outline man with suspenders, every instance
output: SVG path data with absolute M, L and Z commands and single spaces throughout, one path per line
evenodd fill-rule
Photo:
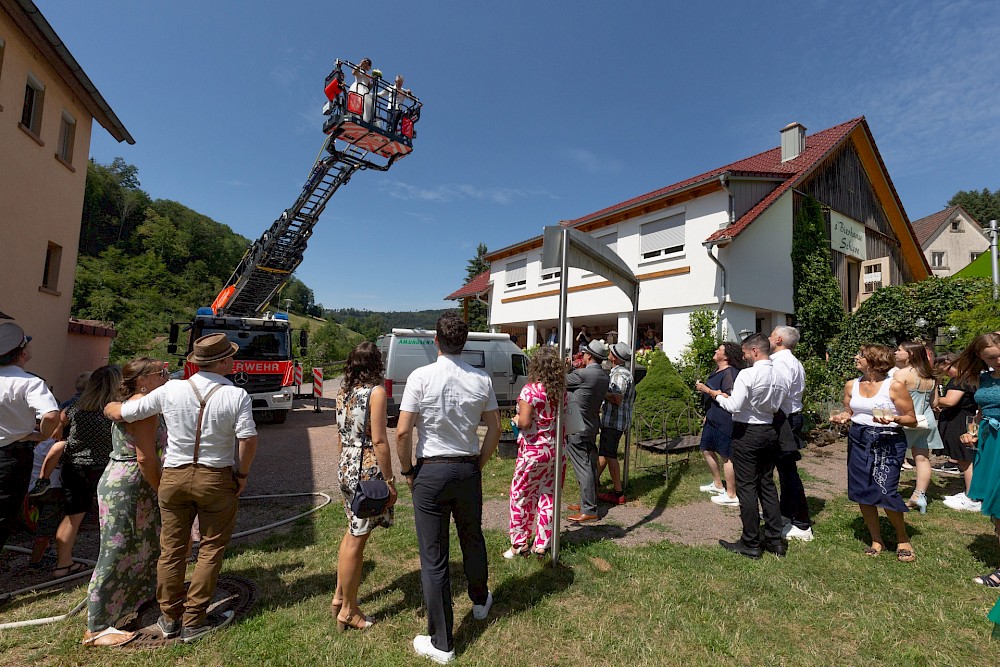
M 199 372 L 187 380 L 172 380 L 138 400 L 109 404 L 104 413 L 110 418 L 130 422 L 163 413 L 168 433 L 168 444 L 158 495 L 162 524 L 157 572 L 157 598 L 162 612 L 157 625 L 166 639 L 179 636 L 184 643 L 193 641 L 230 621 L 232 612 L 211 616 L 207 614 L 235 522 L 239 494 L 243 491 L 256 450 L 257 442 L 250 397 L 244 389 L 234 386 L 225 376 L 233 371 L 233 358 L 239 347 L 220 332 L 196 339 L 187 361 L 199 367 Z M 196 516 L 200 525 L 201 539 L 197 562 L 186 597 L 183 589 L 189 536 Z M 238 442 L 238 460 L 234 455 L 234 445 Z

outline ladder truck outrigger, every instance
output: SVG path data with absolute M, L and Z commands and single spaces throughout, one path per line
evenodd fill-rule
M 367 75 L 352 63 L 338 59 L 325 81 L 324 144 L 298 197 L 248 249 L 211 306 L 199 308 L 192 322 L 171 324 L 168 352 L 176 355 L 182 325 L 188 334 L 186 349 L 189 354 L 195 340 L 201 336 L 221 332 L 238 345 L 233 374 L 227 377 L 250 393 L 255 417 L 267 412 L 273 423 L 285 422 L 295 391 L 290 322 L 286 313 L 265 311 L 299 265 L 314 227 L 333 194 L 359 170 L 372 169 L 386 171 L 398 160 L 411 153 L 422 104 L 414 95 L 387 84 L 376 70 Z M 184 363 L 184 378 L 198 371 L 191 363 Z M 355 84 L 345 88 L 345 71 L 354 75 Z M 304 351 L 308 341 L 304 330 L 300 332 L 300 348 Z

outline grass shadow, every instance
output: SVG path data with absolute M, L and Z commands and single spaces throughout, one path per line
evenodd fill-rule
M 979 534 L 967 546 L 968 551 L 979 561 L 988 567 L 1000 561 L 1000 546 L 998 546 L 998 541 L 995 535 L 987 534 Z
M 807 503 L 809 515 L 810 517 L 814 517 L 821 513 L 825 508 L 827 504 L 827 500 L 812 496 L 807 496 Z
M 305 567 L 303 562 L 299 561 L 267 567 L 253 567 L 227 570 L 225 574 L 245 578 L 255 582 L 261 593 L 259 600 L 248 613 L 248 617 L 256 616 L 263 612 L 291 606 L 298 602 L 315 598 L 318 592 L 327 591 L 331 599 L 336 586 L 336 575 L 334 571 L 315 574 L 303 577 L 290 577 L 289 574 Z M 374 561 L 365 561 L 362 577 L 364 579 L 366 569 L 370 572 L 375 566 Z
M 895 549 L 897 545 L 896 540 L 896 533 L 887 517 L 879 514 L 879 524 L 886 549 Z M 854 538 L 866 545 L 871 545 L 871 538 L 864 520 L 863 516 L 859 515 L 851 521 L 851 526 Z M 906 526 L 908 534 L 911 538 L 921 535 L 924 532 L 909 522 Z
M 487 621 L 479 621 L 474 619 L 470 610 L 461 620 L 455 630 L 454 637 L 456 652 L 460 654 L 465 648 L 471 644 L 494 622 L 499 619 L 512 617 L 534 607 L 547 597 L 561 593 L 571 586 L 575 578 L 573 570 L 562 563 L 554 565 L 550 564 L 525 577 L 511 577 L 506 579 L 492 591 L 494 598 L 494 603 Z

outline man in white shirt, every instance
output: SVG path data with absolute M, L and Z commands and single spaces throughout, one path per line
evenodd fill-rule
M 429 633 L 414 638 L 413 645 L 417 653 L 442 664 L 454 660 L 453 615 L 448 557 L 450 516 L 454 514 L 475 619 L 484 621 L 494 600 L 487 587 L 488 567 L 485 541 L 482 531 L 482 487 L 481 470 L 499 445 L 500 424 L 497 400 L 488 374 L 467 364 L 460 358 L 468 336 L 468 325 L 453 312 L 446 312 L 437 321 L 435 340 L 439 353 L 436 363 L 419 368 L 410 374 L 402 397 L 397 432 L 397 451 L 403 475 L 411 489 L 420 556 L 422 585 Z M 481 448 L 477 430 L 481 420 L 488 430 Z M 412 464 L 413 432 L 416 427 L 416 466 Z
M 31 476 L 34 446 L 39 441 L 48 439 L 59 425 L 58 403 L 42 379 L 24 370 L 24 366 L 31 360 L 30 336 L 26 336 L 22 328 L 14 322 L 0 323 L 0 550 L 2 550 L 20 514 Z
M 790 326 L 777 326 L 768 337 L 772 352 L 770 356 L 774 369 L 784 377 L 789 387 L 788 394 L 780 407 L 788 424 L 782 424 L 779 434 L 781 450 L 776 466 L 780 484 L 780 496 L 779 503 L 782 516 L 790 518 L 791 523 L 783 527 L 783 538 L 811 541 L 813 537 L 807 501 L 803 485 L 797 469 L 797 461 L 801 459 L 799 449 L 802 445 L 801 435 L 803 423 L 802 414 L 802 400 L 805 389 L 805 373 L 802 364 L 792 353 L 800 337 L 799 330 Z
M 730 397 L 718 390 L 710 390 L 709 394 L 717 403 L 733 415 L 733 460 L 743 531 L 737 542 L 719 541 L 720 545 L 729 550 L 754 559 L 760 559 L 764 549 L 780 557 L 785 556 L 786 548 L 782 540 L 780 510 L 777 492 L 774 481 L 774 469 L 780 451 L 777 433 L 773 421 L 789 389 L 782 375 L 775 372 L 769 357 L 770 346 L 767 338 L 758 333 L 748 337 L 742 344 L 744 355 L 753 365 L 741 371 L 736 379 Z M 761 540 L 758 504 L 764 516 L 764 536 Z
M 221 332 L 198 338 L 187 360 L 200 368 L 189 380 L 172 380 L 138 400 L 107 405 L 105 415 L 112 419 L 131 422 L 163 413 L 168 433 L 168 446 L 158 493 L 162 524 L 157 572 L 157 598 L 162 612 L 157 624 L 166 639 L 180 635 L 183 642 L 193 641 L 232 620 L 231 610 L 219 615 L 207 615 L 223 560 L 235 523 L 239 494 L 244 490 L 257 445 L 256 430 L 252 415 L 252 402 L 246 391 L 233 385 L 225 376 L 233 371 L 233 357 L 240 348 Z M 196 516 L 199 522 L 201 537 L 197 563 L 186 596 L 183 589 L 189 537 Z M 238 441 L 238 459 L 233 455 Z

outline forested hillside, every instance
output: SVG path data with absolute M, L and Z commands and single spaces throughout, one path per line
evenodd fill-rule
M 187 321 L 198 307 L 210 304 L 241 259 L 249 241 L 228 227 L 177 202 L 163 199 L 153 200 L 141 189 L 137 168 L 118 157 L 109 166 L 89 161 L 81 228 L 80 249 L 73 299 L 73 314 L 79 318 L 113 322 L 119 333 L 112 346 L 112 362 L 123 362 L 143 353 L 166 358 L 166 335 L 171 321 Z M 291 310 L 304 314 L 318 314 L 322 310 L 313 303 L 313 291 L 294 278 L 278 298 L 291 300 Z
M 446 309 L 414 311 L 380 311 L 360 310 L 352 308 L 325 309 L 325 317 L 341 324 L 352 330 L 360 332 L 372 341 L 378 334 L 387 332 L 394 328 L 415 328 L 434 329 L 438 318 Z

